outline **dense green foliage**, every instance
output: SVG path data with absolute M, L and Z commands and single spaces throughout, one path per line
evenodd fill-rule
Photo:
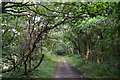
M 88 61 L 85 63 L 82 61 L 81 56 L 75 55 L 71 57 L 66 56 L 65 59 L 79 70 L 83 72 L 83 76 L 85 77 L 92 78 L 119 78 L 120 76 L 119 68 L 114 65 L 114 63 L 120 63 L 118 62 L 119 58 L 115 57 L 110 57 L 112 58 L 108 61 L 102 62 L 98 64 L 97 62 Z M 110 63 L 110 64 L 107 63 L 111 62 Z
M 120 64 L 119 62 L 120 52 L 120 12 L 119 5 L 120 7 L 120 2 L 64 2 L 66 3 L 47 2 L 2 2 L 2 17 L 1 22 L 2 30 L 1 28 L 2 34 L 2 67 L 3 77 L 21 77 L 44 78 L 52 78 L 56 66 L 56 62 L 58 61 L 57 55 L 67 56 L 66 59 L 72 64 L 85 72 L 84 77 L 119 77 L 119 73 L 120 73 L 118 69 Z
M 14 71 L 9 73 L 5 73 L 5 75 L 3 72 L 2 76 L 5 78 L 32 78 L 30 79 L 35 78 L 48 78 L 48 79 L 53 77 L 54 72 L 56 68 L 56 64 L 54 64 L 58 61 L 58 57 L 54 55 L 55 56 L 47 55 L 44 57 L 44 60 L 38 68 L 31 73 L 30 73 L 26 76 L 24 76 L 22 75 L 24 71 L 24 67 L 23 66 L 19 73 L 16 71 L 15 73 Z M 32 62 L 32 65 L 36 64 Z

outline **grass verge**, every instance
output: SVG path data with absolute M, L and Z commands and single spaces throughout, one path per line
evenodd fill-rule
M 7 78 L 31 78 L 35 79 L 33 78 L 37 79 L 36 78 L 41 79 L 45 78 L 43 79 L 52 79 L 53 76 L 56 68 L 56 64 L 58 61 L 58 57 L 54 55 L 50 56 L 52 55 L 46 54 L 44 58 L 43 59 L 42 63 L 33 71 L 29 73 L 28 74 L 27 76 L 23 75 L 24 71 L 24 66 L 22 66 L 20 71 L 19 72 L 17 71 L 13 72 L 15 71 L 13 71 L 6 73 L 2 74 L 2 77 Z M 32 62 L 32 65 L 36 65 L 38 63 L 37 59 L 36 61 Z
M 47 78 L 51 79 L 53 77 L 56 67 L 56 62 L 58 62 L 58 58 L 54 55 L 55 56 L 46 55 L 45 56 L 42 63 L 40 65 L 37 69 L 29 74 L 30 77 L 35 78 Z
M 61 57 L 60 62 L 63 62 L 63 58 L 62 59 Z
M 93 78 L 120 78 L 120 72 L 118 67 L 117 66 L 113 66 L 107 63 L 107 62 L 103 62 L 98 64 L 97 62 L 87 61 L 87 63 L 83 63 L 83 62 L 80 56 L 76 55 L 75 55 L 71 57 L 65 56 L 64 58 L 71 64 L 73 64 L 71 65 L 77 68 L 77 69 L 83 72 L 84 72 L 83 75 L 84 77 Z M 116 64 L 112 62 L 111 62 L 111 64 Z M 109 62 L 111 61 L 107 61 Z

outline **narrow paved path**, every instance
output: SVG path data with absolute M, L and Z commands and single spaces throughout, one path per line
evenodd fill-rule
M 63 57 L 62 60 L 63 58 L 63 62 L 60 62 L 60 58 L 59 57 L 59 61 L 58 61 L 55 73 L 53 77 L 53 79 L 60 78 L 83 78 L 82 75 L 83 74 L 79 71 L 75 69 L 77 68 L 75 68 L 68 63 Z

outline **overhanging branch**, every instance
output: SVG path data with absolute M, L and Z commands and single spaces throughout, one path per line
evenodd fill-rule
M 54 10 L 50 9 L 45 6 L 41 4 L 40 3 L 41 6 L 50 11 L 60 13 L 67 14 L 67 13 Z
M 6 13 L 13 16 L 18 16 L 18 17 L 22 16 L 26 16 L 31 14 L 20 14 L 18 15 L 18 14 Z
M 17 13 L 28 12 L 26 11 L 22 10 L 24 11 L 20 11 L 10 10 L 4 10 L 6 11 L 15 12 L 13 13 Z

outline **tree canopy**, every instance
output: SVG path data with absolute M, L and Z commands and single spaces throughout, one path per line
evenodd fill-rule
M 2 72 L 4 73 L 12 71 L 19 71 L 23 69 L 24 69 L 24 75 L 26 75 L 32 71 L 33 71 L 42 63 L 43 59 L 44 56 L 48 54 L 55 55 L 59 54 L 60 55 L 67 55 L 71 56 L 76 55 L 80 55 L 84 63 L 88 61 L 98 62 L 96 63 L 104 62 L 110 60 L 112 56 L 113 57 L 120 56 L 120 13 L 119 15 L 120 9 L 120 2 L 63 2 L 65 3 L 59 2 L 12 2 L 8 1 L 10 2 L 2 2 L 2 17 L 1 21 L 2 31 L 2 65 L 3 63 L 2 69 L 3 67 Z M 37 64 L 32 65 L 33 62 Z

